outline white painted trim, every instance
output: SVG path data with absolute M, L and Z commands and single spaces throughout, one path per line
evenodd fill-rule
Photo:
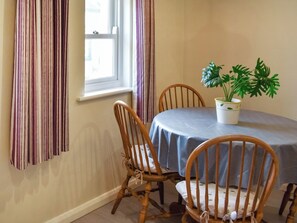
M 77 99 L 78 102 L 81 102 L 95 99 L 105 97 L 111 96 L 119 94 L 127 93 L 132 92 L 132 89 L 127 87 L 123 87 L 121 88 L 117 88 L 106 90 L 99 91 L 90 93 L 88 93 L 78 98 Z
M 91 212 L 100 207 L 101 207 L 115 199 L 117 194 L 121 187 L 122 186 L 119 186 L 99 196 L 80 205 L 66 212 L 47 221 L 45 222 L 48 223 L 68 223 L 73 221 Z M 138 179 L 132 179 L 129 184 L 136 187 L 140 186 L 140 184 L 136 184 L 136 180 Z

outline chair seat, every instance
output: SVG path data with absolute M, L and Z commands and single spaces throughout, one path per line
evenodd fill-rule
M 214 212 L 215 208 L 214 206 L 215 196 L 215 189 L 216 185 L 213 183 L 209 184 L 208 183 L 209 203 L 209 215 L 214 216 Z M 219 192 L 218 217 L 221 218 L 225 217 L 224 209 L 225 195 L 226 189 L 221 187 L 217 187 L 219 188 Z M 230 188 L 229 191 L 229 198 L 228 213 L 226 213 L 230 215 L 234 210 L 235 212 L 235 206 L 237 190 L 236 188 Z M 186 185 L 186 181 L 182 181 L 176 184 L 176 189 L 186 202 L 188 202 L 187 195 Z M 241 218 L 243 213 L 244 202 L 246 198 L 246 192 L 241 190 L 240 196 L 240 200 L 239 209 L 237 213 L 237 219 Z M 201 183 L 199 183 L 200 199 L 200 204 L 202 212 L 205 211 L 205 203 L 204 199 L 205 199 L 204 195 L 205 191 L 205 184 Z M 197 207 L 196 190 L 196 181 L 192 180 L 190 183 L 192 197 L 193 197 L 195 207 Z M 254 198 L 254 194 L 252 193 L 251 192 L 249 199 L 249 203 L 247 212 L 247 216 L 251 216 L 252 214 L 251 207 L 252 209 L 252 202 Z
M 286 184 L 282 184 L 280 188 L 281 191 L 286 192 L 287 191 L 287 187 L 289 183 L 284 183 Z M 291 184 L 293 185 L 293 189 L 291 190 L 291 194 L 292 196 L 297 186 L 297 184 Z
M 143 164 L 143 171 L 148 172 L 149 172 L 149 168 L 151 173 L 157 173 L 156 167 L 154 161 L 151 157 L 150 151 L 146 144 L 145 149 L 143 145 L 141 145 L 138 151 L 136 148 L 136 151 L 137 163 L 140 168 Z M 161 167 L 162 174 L 171 173 L 177 172 L 175 171 L 167 168 Z M 148 154 L 148 163 L 146 160 L 146 155 L 144 154 Z M 136 160 L 134 156 L 136 155 L 132 154 L 133 158 L 133 160 Z M 140 149 L 141 155 L 141 156 L 139 155 L 139 151 Z M 145 151 L 146 148 L 146 153 Z

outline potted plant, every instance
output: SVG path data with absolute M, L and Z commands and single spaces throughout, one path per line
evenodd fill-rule
M 241 100 L 234 98 L 234 95 L 238 95 L 242 98 L 245 96 L 255 97 L 260 96 L 264 93 L 265 94 L 272 98 L 276 95 L 280 85 L 279 83 L 278 74 L 270 75 L 270 68 L 258 57 L 255 68 L 252 70 L 245 66 L 240 64 L 233 66 L 229 73 L 224 74 L 220 74 L 221 71 L 224 65 L 217 65 L 213 62 L 210 62 L 206 68 L 203 68 L 201 82 L 207 87 L 222 87 L 224 95 L 224 97 L 216 98 L 216 102 L 217 114 L 218 122 L 229 124 L 237 124 L 239 115 L 240 105 Z M 220 112 L 226 113 L 226 111 L 230 111 L 227 115 L 227 119 L 226 121 Z

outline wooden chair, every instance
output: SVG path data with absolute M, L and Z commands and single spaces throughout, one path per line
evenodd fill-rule
M 139 223 L 145 222 L 146 219 L 159 216 L 168 217 L 170 216 L 169 212 L 165 211 L 158 203 L 149 197 L 150 193 L 156 191 L 161 191 L 160 196 L 161 203 L 162 203 L 163 187 L 156 186 L 158 187 L 153 188 L 152 183 L 157 181 L 157 185 L 164 185 L 159 183 L 169 180 L 174 180 L 179 178 L 179 174 L 163 168 L 159 164 L 156 153 L 153 146 L 146 128 L 135 112 L 125 103 L 121 101 L 117 101 L 114 105 L 114 112 L 119 127 L 124 149 L 124 163 L 127 170 L 127 175 L 118 194 L 111 212 L 113 214 L 115 213 L 123 197 L 127 197 L 134 196 L 138 198 L 142 206 L 139 216 Z M 138 191 L 129 187 L 129 181 L 132 177 L 137 178 L 145 183 L 145 189 L 141 191 Z M 147 216 L 147 210 L 149 203 L 150 203 L 161 211 L 160 215 L 151 216 Z
M 275 153 L 269 145 L 262 141 L 253 137 L 241 135 L 227 135 L 211 139 L 201 144 L 192 152 L 187 161 L 185 181 L 179 182 L 176 186 L 177 190 L 183 197 L 186 202 L 186 211 L 182 218 L 182 222 L 187 222 L 188 215 L 198 222 L 256 222 L 260 223 L 263 217 L 263 206 L 270 194 L 277 177 L 279 168 L 278 164 L 278 160 Z
M 289 183 L 288 184 L 283 186 L 287 187 L 282 189 L 285 191 L 280 207 L 279 211 L 279 215 L 283 215 L 282 214 L 286 206 L 289 201 L 292 202 L 290 206 L 286 221 L 288 223 L 293 223 L 294 221 L 294 216 L 297 210 L 297 184 Z
M 164 89 L 159 98 L 159 112 L 161 112 L 167 110 L 176 108 L 193 107 L 205 107 L 205 103 L 202 97 L 199 92 L 190 86 L 183 84 L 173 84 Z

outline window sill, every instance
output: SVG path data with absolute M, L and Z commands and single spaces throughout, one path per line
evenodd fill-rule
M 116 88 L 107 90 L 98 91 L 90 93 L 86 93 L 86 94 L 78 98 L 77 101 L 79 102 L 91 100 L 101 98 L 115 95 L 120 94 L 131 92 L 132 92 L 132 88 L 124 87 L 120 88 Z

